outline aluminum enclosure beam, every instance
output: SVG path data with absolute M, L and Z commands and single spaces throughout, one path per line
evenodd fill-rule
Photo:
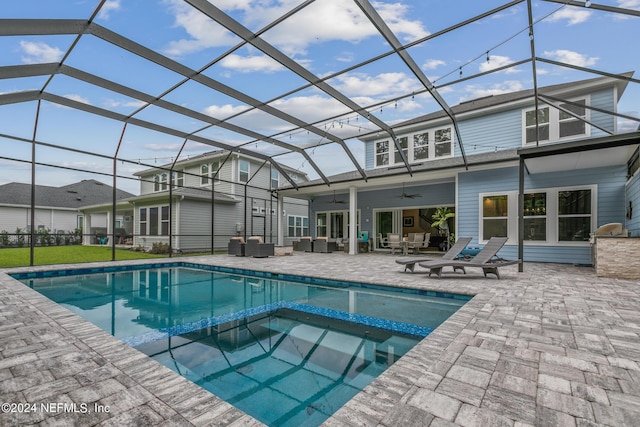
M 390 134 L 392 138 L 396 139 L 392 129 L 384 123 L 358 105 L 322 80 L 274 47 L 262 39 L 258 37 L 248 29 L 215 6 L 208 2 L 203 0 L 184 0 L 189 4 L 222 26 L 264 53 L 288 69 L 309 82 L 358 114 L 366 118 Z M 353 155 L 351 151 L 342 140 L 334 141 L 341 145 L 362 177 L 366 179 L 367 175 Z M 408 163 L 405 158 L 406 167 L 410 170 Z

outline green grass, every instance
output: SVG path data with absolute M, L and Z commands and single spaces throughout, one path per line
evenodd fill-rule
M 80 263 L 102 261 L 111 261 L 112 257 L 112 252 L 111 247 L 89 246 L 73 245 L 75 246 L 64 246 L 38 247 L 34 248 L 34 265 L 42 265 Z M 30 248 L 2 248 L 0 251 L 0 268 L 27 266 L 30 264 Z M 144 259 L 165 257 L 169 255 L 156 255 L 120 249 L 116 249 L 115 260 Z

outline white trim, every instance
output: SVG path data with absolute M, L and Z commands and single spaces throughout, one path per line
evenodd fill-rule
M 590 245 L 588 241 L 559 241 L 559 234 L 558 193 L 564 191 L 591 190 L 591 215 L 590 232 L 593 232 L 597 227 L 598 201 L 597 203 L 598 187 L 595 183 L 591 185 L 582 185 L 562 187 L 534 188 L 526 189 L 524 194 L 541 193 L 547 193 L 546 220 L 546 241 L 524 241 L 524 246 L 577 246 L 582 247 Z M 512 190 L 508 191 L 502 191 L 478 193 L 478 201 L 479 205 L 478 218 L 478 240 L 482 245 L 488 241 L 483 239 L 483 213 L 482 204 L 485 196 L 508 195 L 507 233 L 508 239 L 507 244 L 517 244 L 518 232 L 518 213 L 517 209 L 518 197 L 518 191 Z
M 559 137 L 560 127 L 560 120 L 559 118 L 561 111 L 551 105 L 545 104 L 540 104 L 539 109 L 549 108 L 549 120 L 548 124 L 549 128 L 549 139 L 539 141 L 540 144 L 547 144 L 572 140 L 579 138 L 589 138 L 591 135 L 591 125 L 584 123 L 585 127 L 585 133 L 572 135 L 564 137 Z M 522 140 L 521 143 L 523 147 L 530 147 L 536 143 L 532 142 L 527 143 L 526 138 L 526 113 L 534 110 L 533 106 L 532 108 L 525 108 L 521 110 L 521 126 L 522 132 L 521 136 Z M 578 97 L 567 99 L 569 101 L 585 101 L 585 120 L 590 121 L 591 115 L 591 110 L 586 107 L 591 106 L 591 94 L 587 94 Z
M 447 125 L 437 126 L 406 133 L 399 135 L 398 139 L 407 138 L 407 159 L 410 164 L 419 164 L 436 160 L 455 157 L 455 137 L 452 126 L 449 124 Z M 390 138 L 381 139 L 373 140 L 373 160 L 374 168 L 384 168 L 397 166 L 404 164 L 401 162 L 395 162 L 395 157 L 398 149 Z M 449 128 L 450 134 L 450 145 L 451 155 L 436 156 L 436 148 L 435 133 L 440 130 L 444 130 Z M 427 147 L 429 156 L 425 159 L 414 159 L 414 136 L 423 134 L 428 134 L 428 142 Z M 386 141 L 388 144 L 388 164 L 378 164 L 377 157 L 378 159 L 377 144 Z

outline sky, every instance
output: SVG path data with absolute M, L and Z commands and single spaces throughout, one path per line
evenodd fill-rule
M 317 0 L 305 6 L 302 0 L 211 0 L 211 4 L 252 33 L 260 33 L 265 42 L 308 71 L 389 126 L 441 108 L 398 56 L 354 2 L 346 0 Z M 217 83 L 307 122 L 344 140 L 362 167 L 364 163 L 364 146 L 357 136 L 379 130 L 374 120 L 352 114 L 346 106 L 250 45 L 183 0 L 106 0 L 93 22 L 194 71 Z M 470 76 L 531 57 L 526 1 L 451 31 L 440 32 L 508 2 L 492 0 L 397 0 L 370 2 L 401 44 L 421 41 L 406 50 L 450 106 L 475 98 L 533 88 L 532 64 L 528 63 L 465 81 Z M 338 144 L 265 112 L 252 109 L 242 98 L 226 95 L 137 56 L 93 34 L 63 35 L 21 35 L 0 37 L 0 67 L 61 62 L 69 66 L 206 115 L 307 150 L 326 176 L 356 169 Z M 174 160 L 185 140 L 130 124 L 124 131 L 122 122 L 71 109 L 54 102 L 44 101 L 36 118 L 37 102 L 0 105 L 0 182 L 30 182 L 31 138 L 51 145 L 70 147 L 77 153 L 39 145 L 36 154 L 37 161 L 66 168 L 39 167 L 35 176 L 40 185 L 62 185 L 89 177 L 109 183 L 113 167 L 112 155 L 140 164 L 116 163 L 118 175 L 128 176 L 148 165 L 162 165 Z M 640 17 L 532 0 L 536 56 L 611 73 L 639 71 L 640 61 Z M 44 88 L 46 92 L 85 104 L 156 123 L 232 146 L 244 146 L 317 178 L 317 173 L 301 155 L 208 122 L 180 115 L 60 73 L 49 80 L 49 76 L 0 79 L 0 95 Z M 2 3 L 0 19 L 89 19 L 99 5 L 99 0 L 26 0 Z M 538 86 L 592 78 L 598 75 L 536 62 Z M 632 82 L 618 104 L 619 113 L 640 117 L 640 89 Z M 180 153 L 182 159 L 216 149 L 189 139 Z M 640 0 L 599 0 L 596 4 L 640 10 Z M 618 132 L 636 131 L 639 123 L 622 119 L 618 121 Z M 139 185 L 135 180 L 121 179 L 117 186 L 137 194 Z

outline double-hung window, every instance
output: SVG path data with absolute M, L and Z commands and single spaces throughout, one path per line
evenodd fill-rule
M 585 105 L 586 101 L 583 99 L 578 101 L 573 104 L 561 104 L 560 107 L 574 114 L 570 114 L 564 111 L 559 111 L 559 138 L 562 138 L 577 135 L 584 135 L 586 132 L 586 123 L 578 118 L 586 119 L 586 110 Z
M 238 164 L 239 164 L 239 173 L 238 178 L 239 182 L 246 183 L 249 181 L 250 169 L 250 165 L 249 161 L 241 159 Z
M 209 184 L 209 180 L 210 168 L 209 164 L 202 164 L 201 167 L 201 174 L 200 172 L 201 178 L 201 185 L 207 185 Z
M 413 137 L 413 161 L 417 161 L 426 160 L 429 158 L 429 135 L 426 131 L 425 133 L 415 134 Z
M 453 156 L 453 148 L 452 127 L 445 127 L 421 132 L 406 136 L 399 137 L 397 141 L 400 149 L 390 140 L 375 141 L 374 146 L 375 151 L 374 156 L 375 167 L 381 167 L 399 165 L 403 165 L 402 154 L 403 152 L 409 163 L 419 163 L 427 160 Z
M 377 141 L 375 144 L 375 166 L 389 166 L 389 140 L 383 141 Z
M 307 236 L 309 232 L 308 223 L 308 217 L 292 215 L 288 215 L 288 237 L 296 237 Z
M 524 144 L 531 144 L 537 141 L 544 143 L 583 136 L 589 136 L 590 128 L 584 120 L 589 120 L 589 111 L 587 107 L 589 102 L 588 97 L 570 101 L 572 102 L 559 104 L 560 109 L 550 106 L 541 106 L 538 110 L 538 120 L 537 127 L 538 131 L 536 134 L 536 118 L 535 109 L 524 111 Z
M 173 172 L 172 173 L 172 183 L 174 187 L 183 187 L 184 185 L 184 171 L 175 171 Z
M 576 243 L 583 244 L 588 242 L 591 231 L 595 228 L 596 194 L 596 186 L 586 187 L 565 187 L 530 190 L 525 192 L 523 200 L 523 216 L 524 222 L 523 237 L 526 244 L 557 244 Z M 516 190 L 507 192 L 480 194 L 480 235 L 482 241 L 486 241 L 493 237 L 508 237 L 510 244 L 517 244 L 518 214 L 517 210 L 518 194 Z
M 500 194 L 498 195 L 487 195 L 482 197 L 482 240 L 488 240 L 492 237 L 509 237 L 509 196 L 506 194 Z
M 163 191 L 167 190 L 168 180 L 168 173 L 164 172 L 165 173 L 161 173 L 154 175 L 154 191 Z
M 397 139 L 400 146 L 405 157 L 408 161 L 408 137 L 401 137 Z M 396 145 L 394 143 L 394 163 L 397 164 L 403 164 L 402 156 Z
M 446 157 L 451 156 L 452 152 L 452 147 L 451 128 L 449 127 L 447 128 L 439 129 L 434 132 L 435 157 Z
M 558 191 L 558 241 L 588 241 L 590 236 L 592 219 L 592 196 L 590 189 Z
M 536 119 L 535 110 L 527 111 L 525 114 L 525 121 L 526 143 L 534 143 L 537 141 L 548 141 L 550 133 L 549 111 L 549 107 L 546 107 L 538 109 L 538 122 L 537 124 L 538 132 L 536 136 Z
M 272 168 L 271 171 L 271 189 L 278 189 L 279 187 L 279 174 L 278 170 Z
M 220 165 L 219 161 L 215 161 L 210 164 L 201 164 L 201 185 L 208 185 L 212 180 L 217 183 L 220 181 L 219 174 Z

